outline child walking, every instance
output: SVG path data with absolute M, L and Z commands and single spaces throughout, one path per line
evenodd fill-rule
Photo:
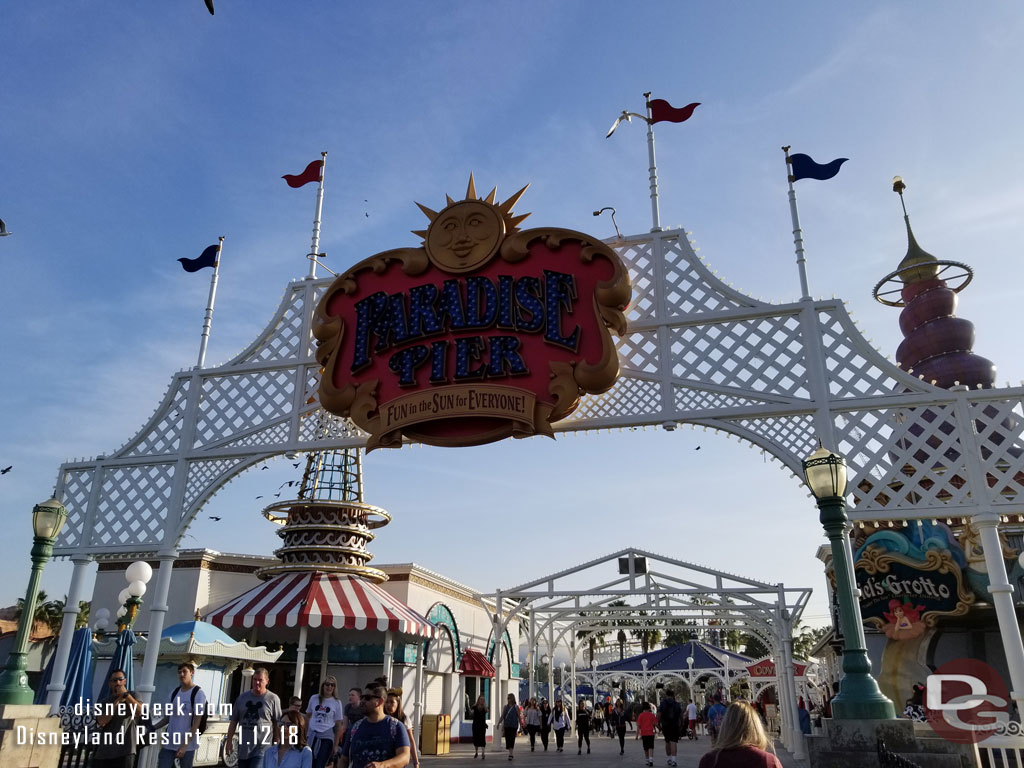
M 654 712 L 652 704 L 645 703 L 636 719 L 637 727 L 637 734 L 636 739 L 642 739 L 643 746 L 645 757 L 646 766 L 653 766 L 654 745 L 657 721 L 657 717 Z

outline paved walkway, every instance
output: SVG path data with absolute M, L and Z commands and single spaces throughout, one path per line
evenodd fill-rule
M 587 755 L 585 743 L 582 755 L 577 755 L 577 743 L 575 733 L 567 738 L 563 754 L 555 752 L 553 735 L 547 752 L 543 751 L 538 736 L 536 751 L 531 753 L 528 736 L 518 736 L 511 765 L 515 768 L 645 768 L 642 741 L 636 740 L 635 731 L 626 733 L 625 755 L 620 756 L 618 739 L 591 735 L 591 754 Z M 498 744 L 488 744 L 485 760 L 474 760 L 472 744 L 452 744 L 450 754 L 439 756 L 423 755 L 421 768 L 502 768 L 509 764 L 506 751 Z M 678 749 L 678 763 L 681 768 L 696 768 L 701 758 L 710 748 L 710 740 L 705 736 L 695 741 L 681 740 Z M 785 768 L 797 768 L 801 765 L 776 742 L 776 752 Z M 655 747 L 655 768 L 667 768 L 663 740 L 658 738 Z

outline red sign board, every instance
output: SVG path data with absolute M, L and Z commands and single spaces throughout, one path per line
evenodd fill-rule
M 610 332 L 625 333 L 624 309 L 631 295 L 628 276 L 616 253 L 598 240 L 577 231 L 547 228 L 519 231 L 512 207 L 526 188 L 501 204 L 494 203 L 494 191 L 485 199 L 476 199 L 472 179 L 467 197 L 438 212 L 420 206 L 431 222 L 421 247 L 386 251 L 364 260 L 336 279 L 317 307 L 314 332 L 318 342 L 317 358 L 324 367 L 319 394 L 323 408 L 350 419 L 370 434 L 366 449 L 400 446 L 403 436 L 433 445 L 455 446 L 483 444 L 510 436 L 553 435 L 551 424 L 573 413 L 581 394 L 608 391 L 618 377 L 618 358 Z
M 748 675 L 752 678 L 774 678 L 776 675 L 776 663 L 768 657 L 747 666 Z M 794 676 L 801 677 L 805 675 L 807 664 L 798 661 L 794 661 Z

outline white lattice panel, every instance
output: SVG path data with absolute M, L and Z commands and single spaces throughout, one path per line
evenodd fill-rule
M 970 514 L 981 503 L 1004 513 L 1024 512 L 1024 444 L 1021 388 L 968 392 L 942 391 L 901 371 L 871 347 L 857 331 L 839 300 L 770 305 L 739 293 L 714 276 L 679 230 L 632 237 L 614 244 L 626 263 L 634 285 L 627 335 L 618 342 L 623 375 L 612 392 L 582 399 L 579 409 L 556 430 L 577 430 L 673 423 L 693 423 L 732 432 L 764 448 L 795 473 L 821 437 L 847 456 L 859 505 L 850 515 L 856 519 Z M 205 500 L 231 477 L 260 460 L 289 451 L 361 445 L 365 436 L 341 419 L 322 424 L 315 400 L 318 371 L 310 329 L 311 313 L 332 279 L 293 281 L 267 327 L 247 349 L 221 367 L 176 373 L 163 401 L 145 427 L 113 456 L 62 465 L 57 490 L 71 514 L 56 551 L 64 556 L 82 550 L 97 554 L 130 546 L 155 550 L 175 545 Z
M 729 322 L 693 324 L 670 330 L 673 379 L 689 382 L 730 387 L 740 394 L 776 395 L 791 398 L 807 398 L 809 391 L 799 318 L 789 315 Z
M 761 302 L 741 295 L 713 276 L 712 272 L 696 257 L 688 241 L 669 236 L 661 239 L 664 259 L 664 283 L 662 290 L 666 298 L 666 307 L 669 317 L 697 313 L 712 313 L 744 307 L 762 306 Z
M 180 435 L 185 413 L 190 382 L 188 379 L 175 379 L 167 395 L 154 417 L 122 451 L 125 456 L 156 456 L 175 452 L 178 448 Z
M 170 464 L 152 464 L 143 466 L 113 467 L 104 469 L 102 489 L 89 538 L 90 544 L 108 547 L 129 544 L 159 542 L 166 526 L 174 472 L 174 466 Z
M 627 263 L 633 291 L 633 296 L 626 316 L 630 322 L 653 318 L 656 314 L 657 288 L 654 269 L 653 245 L 651 241 L 627 244 L 617 250 Z
M 292 290 L 286 297 L 285 301 L 258 342 L 252 346 L 238 358 L 238 362 L 263 362 L 273 360 L 290 360 L 298 357 L 298 350 L 305 346 L 308 352 L 311 336 L 307 325 L 306 344 L 302 344 L 304 304 L 302 291 Z

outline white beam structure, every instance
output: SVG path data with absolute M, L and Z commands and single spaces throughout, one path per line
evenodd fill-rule
M 666 629 L 670 622 L 698 617 L 695 624 L 752 633 L 770 648 L 778 670 L 783 671 L 779 686 L 783 744 L 799 760 L 806 754 L 798 723 L 796 699 L 785 700 L 796 691 L 792 663 L 792 631 L 810 597 L 811 590 L 763 582 L 630 547 L 517 586 L 476 596 L 493 621 L 495 637 L 500 637 L 512 621 L 528 619 L 530 637 L 549 637 L 548 658 L 552 660 L 559 645 L 568 648 L 570 663 L 569 689 L 576 704 L 577 651 L 590 634 L 622 627 L 635 630 L 647 627 Z M 732 675 L 726 667 L 724 684 L 740 680 L 739 669 Z M 643 682 L 645 689 L 657 676 L 644 670 Z M 495 691 L 501 670 L 496 666 Z
M 740 293 L 718 278 L 696 254 L 683 229 L 653 232 L 609 241 L 627 264 L 633 287 L 626 335 L 617 342 L 622 375 L 609 393 L 584 397 L 576 413 L 554 427 L 559 432 L 659 425 L 670 431 L 684 424 L 734 435 L 758 448 L 799 479 L 803 459 L 821 443 L 845 456 L 850 469 L 851 520 L 971 518 L 982 534 L 992 596 L 1004 642 L 1015 699 L 1024 698 L 1024 650 L 997 538 L 1001 517 L 1024 512 L 1024 387 L 975 390 L 938 388 L 893 365 L 860 334 L 839 299 L 772 304 Z M 151 555 L 175 550 L 204 503 L 237 474 L 285 452 L 363 446 L 366 436 L 339 419 L 326 436 L 318 427 L 316 395 L 319 376 L 311 330 L 312 311 L 332 280 L 308 278 L 290 283 L 269 325 L 250 346 L 222 366 L 178 371 L 153 415 L 133 438 L 110 454 L 64 463 L 59 469 L 55 494 L 68 509 L 69 519 L 55 548 L 55 556 Z M 147 664 L 140 686 L 152 686 Z

